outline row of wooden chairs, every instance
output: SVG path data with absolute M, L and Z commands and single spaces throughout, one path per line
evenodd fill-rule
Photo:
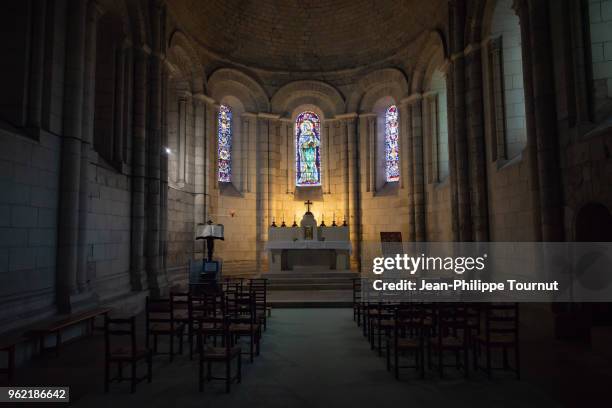
M 519 314 L 518 304 L 440 303 L 402 303 L 362 302 L 357 293 L 358 284 L 354 284 L 353 317 L 370 343 L 371 349 L 377 351 L 379 355 L 386 354 L 387 368 L 394 371 L 395 376 L 399 379 L 399 368 L 414 367 L 421 377 L 425 377 L 425 368 L 436 369 L 441 377 L 444 375 L 444 368 L 452 366 L 462 371 L 466 378 L 470 373 L 469 355 L 471 349 L 473 370 L 484 370 L 488 377 L 492 377 L 492 370 L 499 369 L 513 371 L 520 379 Z M 400 355 L 411 355 L 413 364 L 409 366 L 400 366 Z M 502 362 L 501 366 L 494 366 L 494 352 L 501 352 Z M 448 363 L 448 354 L 454 356 L 452 363 Z M 511 351 L 514 358 L 513 366 L 509 361 Z
M 262 332 L 266 328 L 269 311 L 267 304 L 267 281 L 259 279 L 250 280 L 225 280 L 219 285 L 200 284 L 191 286 L 188 291 L 173 291 L 167 299 L 152 299 L 147 297 L 145 307 L 145 347 L 141 349 L 137 348 L 134 316 L 127 319 L 112 319 L 107 317 L 105 321 L 106 352 L 105 375 L 105 390 L 108 391 L 110 382 L 130 380 L 133 393 L 137 383 L 145 379 L 151 380 L 151 367 L 153 354 L 167 354 L 172 362 L 176 353 L 182 354 L 185 334 L 189 344 L 189 358 L 193 360 L 195 340 L 195 350 L 199 357 L 199 389 L 203 391 L 205 382 L 214 379 L 223 379 L 226 384 L 226 391 L 229 392 L 232 383 L 241 381 L 242 354 L 248 354 L 251 362 L 259 355 Z M 225 377 L 213 377 L 212 372 L 212 363 L 223 363 L 225 367 Z M 148 368 L 146 377 L 137 377 L 137 365 L 141 360 L 145 360 Z M 161 336 L 168 339 L 167 351 L 160 351 L 158 341 Z M 129 337 L 127 344 L 116 348 L 114 340 L 118 337 Z M 123 368 L 126 364 L 130 365 L 132 373 L 130 377 L 123 377 Z M 117 365 L 117 376 L 110 378 L 110 367 L 113 363 Z M 246 338 L 249 344 L 247 350 L 243 353 L 240 341 Z M 178 352 L 174 346 L 178 340 Z M 234 362 L 236 369 L 232 370 Z

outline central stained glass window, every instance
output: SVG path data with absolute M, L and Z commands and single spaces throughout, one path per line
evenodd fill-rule
M 298 115 L 295 122 L 296 142 L 296 186 L 321 186 L 321 169 L 320 146 L 321 142 L 320 135 L 320 119 L 316 113 L 309 111 L 305 111 Z
M 385 170 L 386 182 L 395 182 L 399 181 L 400 172 L 399 171 L 399 146 L 398 139 L 399 135 L 398 116 L 397 105 L 391 105 L 386 109 L 385 116 Z
M 232 111 L 230 107 L 226 105 L 221 105 L 219 109 L 218 120 L 218 157 L 217 161 L 218 171 L 218 182 L 231 182 L 231 159 L 232 137 Z

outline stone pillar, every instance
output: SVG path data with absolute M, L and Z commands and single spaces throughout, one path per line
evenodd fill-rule
M 147 281 L 145 277 L 145 253 L 144 249 L 145 235 L 145 196 L 146 158 L 147 96 L 147 61 L 149 57 L 143 48 L 136 50 L 134 73 L 134 87 L 132 143 L 132 161 L 131 222 L 131 251 L 130 255 L 131 279 L 132 290 L 138 291 L 147 289 Z
M 195 160 L 194 198 L 194 231 L 198 224 L 207 222 L 205 209 L 206 203 L 205 197 L 206 175 L 205 169 L 206 163 L 205 116 L 206 112 L 204 104 L 201 99 L 193 98 L 194 126 L 195 150 L 194 156 Z M 204 240 L 197 240 L 194 245 L 194 258 L 205 258 L 204 249 Z
M 91 193 L 89 186 L 90 182 L 89 171 L 90 166 L 89 157 L 93 143 L 94 121 L 96 48 L 97 36 L 97 20 L 99 16 L 99 10 L 95 1 L 89 1 L 87 11 L 86 24 L 84 80 L 83 112 L 82 117 L 82 130 L 79 207 L 79 245 L 77 279 L 77 285 L 80 293 L 90 292 L 88 270 L 88 257 L 89 253 L 88 230 L 89 202 Z
M 121 43 L 116 51 L 115 87 L 114 116 L 114 139 L 115 143 L 113 145 L 113 162 L 121 168 L 123 161 L 123 138 L 125 114 L 124 105 L 124 82 L 125 70 L 124 66 L 125 56 L 124 50 Z
M 426 237 L 425 186 L 424 161 L 423 152 L 423 110 L 422 105 L 423 99 L 421 94 L 416 94 L 411 97 L 412 139 L 412 168 L 413 184 L 412 188 L 414 200 L 414 215 L 415 233 L 414 240 L 420 242 L 425 241 Z
M 405 147 L 402 151 L 404 154 L 404 158 L 402 161 L 402 170 L 403 168 L 402 178 L 405 179 L 406 193 L 408 197 L 408 242 L 414 242 L 416 236 L 415 227 L 415 192 L 413 183 L 414 179 L 414 169 L 412 159 L 414 154 L 413 150 L 412 107 L 408 98 L 400 102 L 400 118 L 402 126 L 405 130 L 405 136 L 403 140 Z
M 538 166 L 538 157 L 534 111 L 533 77 L 532 70 L 532 65 L 531 48 L 529 40 L 531 36 L 528 5 L 526 0 L 515 0 L 514 7 L 516 12 L 519 17 L 521 29 L 521 43 L 524 91 L 525 95 L 526 128 L 527 134 L 527 147 L 526 147 L 529 163 L 532 211 L 533 215 L 533 233 L 534 241 L 542 241 L 542 222 L 540 212 L 540 196 Z
M 257 119 L 257 161 L 257 183 L 256 187 L 257 195 L 256 213 L 257 225 L 257 267 L 260 272 L 266 269 L 267 263 L 267 255 L 264 248 L 266 242 L 268 238 L 268 228 L 271 223 L 269 216 L 269 182 L 270 176 L 269 167 L 269 120 L 264 116 L 259 115 Z
M 160 269 L 162 282 L 166 283 L 168 281 L 167 272 L 167 247 L 168 213 L 168 156 L 165 152 L 165 147 L 168 146 L 167 105 L 168 72 L 163 68 L 167 66 L 163 63 L 165 56 L 163 53 L 161 56 L 162 63 L 161 100 L 161 125 L 160 174 L 160 239 L 159 243 L 160 253 Z M 162 21 L 165 19 L 165 15 L 162 15 Z
M 42 111 L 43 83 L 44 69 L 46 24 L 47 16 L 47 0 L 39 0 L 31 3 L 33 17 L 32 18 L 32 31 L 30 49 L 31 49 L 29 67 L 30 71 L 29 74 L 28 95 L 27 99 L 28 109 L 26 127 L 31 128 L 36 132 L 41 127 Z
M 550 34 L 548 2 L 538 1 L 529 1 L 529 25 L 531 32 L 530 45 L 533 81 L 533 110 L 537 143 L 537 155 L 540 189 L 540 212 L 542 224 L 542 241 L 564 241 L 564 224 L 562 192 L 557 126 L 556 103 L 552 48 L 552 40 Z
M 147 238 L 146 253 L 148 284 L 153 295 L 161 295 L 167 289 L 167 280 L 161 269 L 161 250 L 160 246 L 161 236 L 161 203 L 162 191 L 161 179 L 162 105 L 162 63 L 161 46 L 159 42 L 162 38 L 161 27 L 162 12 L 158 5 L 151 7 L 152 19 L 152 37 L 155 41 L 152 45 L 152 53 L 149 59 L 148 103 L 147 184 Z
M 361 232 L 361 213 L 360 209 L 359 178 L 359 170 L 357 165 L 359 161 L 357 114 L 352 114 L 346 119 L 347 131 L 347 147 L 348 163 L 347 165 L 348 173 L 347 177 L 348 181 L 348 202 L 349 210 L 348 219 L 351 245 L 353 250 L 350 261 L 351 269 L 361 271 L 361 256 L 360 252 Z
M 484 133 L 483 79 L 482 66 L 482 51 L 479 44 L 473 44 L 466 49 L 466 55 L 465 59 L 467 75 L 466 103 L 470 110 L 466 110 L 467 115 L 467 131 L 469 167 L 469 179 L 472 183 L 471 190 L 471 220 L 473 228 L 473 239 L 477 241 L 488 241 L 489 239 L 486 160 Z
M 468 153 L 468 148 L 466 130 L 466 120 L 467 116 L 466 107 L 465 64 L 463 52 L 464 46 L 465 14 L 465 0 L 456 0 L 451 2 L 451 41 L 453 54 L 451 58 L 451 69 L 453 85 L 453 125 L 455 156 L 454 170 L 456 171 L 457 197 L 458 233 L 460 241 L 472 241 L 472 235 L 470 204 Z
M 61 148 L 59 213 L 58 221 L 57 273 L 57 305 L 60 312 L 69 312 L 73 309 L 74 296 L 78 294 L 77 278 L 78 262 L 79 226 L 79 206 L 81 179 L 81 174 L 83 87 L 85 68 L 84 54 L 86 33 L 85 26 L 87 3 L 76 0 L 71 0 L 67 8 L 68 12 L 66 36 L 67 46 L 65 74 L 63 136 Z

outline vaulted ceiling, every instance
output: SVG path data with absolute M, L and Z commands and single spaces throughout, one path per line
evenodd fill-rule
M 174 16 L 181 28 L 205 49 L 222 58 L 251 67 L 279 71 L 335 71 L 363 66 L 392 57 L 400 50 L 412 44 L 419 35 L 431 29 L 444 25 L 448 2 L 444 0 L 219 0 L 168 0 L 169 11 Z

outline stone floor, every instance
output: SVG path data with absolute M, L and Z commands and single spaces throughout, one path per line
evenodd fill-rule
M 112 386 L 110 394 L 103 393 L 103 337 L 99 335 L 67 345 L 59 357 L 48 355 L 37 358 L 18 370 L 16 383 L 22 385 L 70 385 L 74 407 L 250 407 L 282 408 L 303 407 L 394 407 L 399 406 L 422 407 L 532 407 L 601 406 L 601 398 L 607 398 L 612 376 L 612 361 L 583 348 L 543 340 L 549 328 L 539 320 L 537 312 L 523 313 L 528 327 L 523 330 L 523 379 L 518 381 L 502 373 L 489 381 L 480 373 L 466 380 L 449 368 L 447 379 L 441 379 L 429 372 L 425 380 L 416 379 L 410 370 L 405 370 L 402 381 L 396 381 L 385 369 L 384 360 L 371 351 L 366 340 L 353 322 L 351 309 L 330 309 L 275 309 L 264 337 L 261 356 L 252 364 L 245 361 L 242 384 L 235 385 L 230 394 L 225 394 L 222 382 L 209 383 L 204 394 L 197 391 L 197 363 L 182 355 L 170 364 L 165 356 L 155 357 L 153 384 L 140 383 L 135 394 L 130 394 L 128 384 Z

